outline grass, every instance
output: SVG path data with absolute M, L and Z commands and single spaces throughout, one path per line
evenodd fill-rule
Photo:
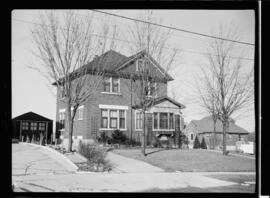
M 246 158 L 237 156 L 233 156 L 229 155 L 228 156 L 224 156 L 220 153 L 203 150 L 190 150 L 168 149 L 170 150 L 162 149 L 146 149 L 147 156 L 145 158 L 141 153 L 141 149 L 120 149 L 112 151 L 123 156 L 144 161 L 155 166 L 157 166 L 169 172 L 181 171 L 188 172 L 194 172 L 192 171 L 201 172 L 228 172 L 251 171 L 255 171 L 255 159 Z

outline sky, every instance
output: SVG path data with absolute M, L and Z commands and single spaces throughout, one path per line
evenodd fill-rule
M 33 57 L 30 51 L 33 47 L 30 30 L 33 26 L 32 22 L 36 22 L 37 17 L 40 10 L 13 10 L 12 13 L 12 93 L 12 118 L 27 112 L 32 111 L 54 120 L 56 119 L 56 103 L 55 92 L 56 88 L 49 83 L 39 72 L 28 67 L 37 61 Z M 166 46 L 179 49 L 181 50 L 177 55 L 177 60 L 170 74 L 175 79 L 168 84 L 168 95 L 174 98 L 187 107 L 183 111 L 183 115 L 186 122 L 196 119 L 200 119 L 207 115 L 203 109 L 194 101 L 193 85 L 200 65 L 205 62 L 205 57 L 201 54 L 191 52 L 205 52 L 206 46 L 208 39 L 204 37 L 177 31 L 173 31 L 171 37 Z M 242 42 L 255 43 L 255 16 L 253 10 L 154 10 L 153 15 L 158 19 L 162 19 L 162 24 L 178 28 L 206 34 L 210 34 L 220 24 L 228 24 L 232 22 L 238 30 Z M 134 22 L 124 19 L 122 19 L 100 13 L 95 13 L 94 17 L 95 25 L 101 24 L 100 21 L 105 20 L 112 24 L 116 24 L 119 31 L 119 38 L 123 38 L 130 40 L 125 33 L 126 27 Z M 241 112 L 231 117 L 236 118 L 236 124 L 251 132 L 255 130 L 255 124 L 254 107 L 248 112 Z M 103 10 L 107 12 L 129 17 L 135 18 L 143 12 L 142 10 Z M 254 59 L 254 47 L 240 44 L 237 47 L 245 52 L 240 56 L 251 59 Z M 125 43 L 120 41 L 118 51 L 127 56 L 133 55 L 128 53 Z M 254 66 L 254 61 L 250 60 L 242 60 L 247 70 Z M 77 11 L 81 17 L 92 11 L 84 10 Z

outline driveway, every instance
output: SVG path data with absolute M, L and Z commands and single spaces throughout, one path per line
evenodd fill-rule
M 22 143 L 17 144 L 12 144 L 12 176 L 19 176 L 33 174 L 68 173 L 77 171 L 77 167 L 67 159 L 65 158 L 58 152 L 46 147 L 32 144 Z

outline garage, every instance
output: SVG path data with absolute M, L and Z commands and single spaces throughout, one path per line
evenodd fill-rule
M 12 138 L 17 139 L 22 142 L 27 142 L 43 144 L 47 144 L 51 142 L 52 138 L 52 130 L 53 122 L 52 120 L 40 115 L 33 112 L 30 112 L 23 114 L 12 119 L 12 125 L 13 129 Z

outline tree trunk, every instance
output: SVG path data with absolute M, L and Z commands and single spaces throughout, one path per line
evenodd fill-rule
M 145 151 L 146 143 L 145 128 L 145 112 L 143 109 L 143 140 L 142 149 L 142 153 L 145 157 L 146 155 Z
M 226 127 L 227 123 L 225 119 L 223 122 L 222 120 L 223 130 L 223 145 L 222 143 L 223 147 L 223 155 L 226 155 L 226 133 L 227 125 Z
M 67 102 L 66 106 L 67 108 L 66 107 L 67 111 L 67 121 L 66 119 L 67 127 L 66 127 L 68 130 L 68 135 L 69 139 L 68 144 L 68 152 L 71 152 L 72 150 L 72 144 L 73 128 L 73 123 L 71 117 L 71 111 L 70 98 Z

